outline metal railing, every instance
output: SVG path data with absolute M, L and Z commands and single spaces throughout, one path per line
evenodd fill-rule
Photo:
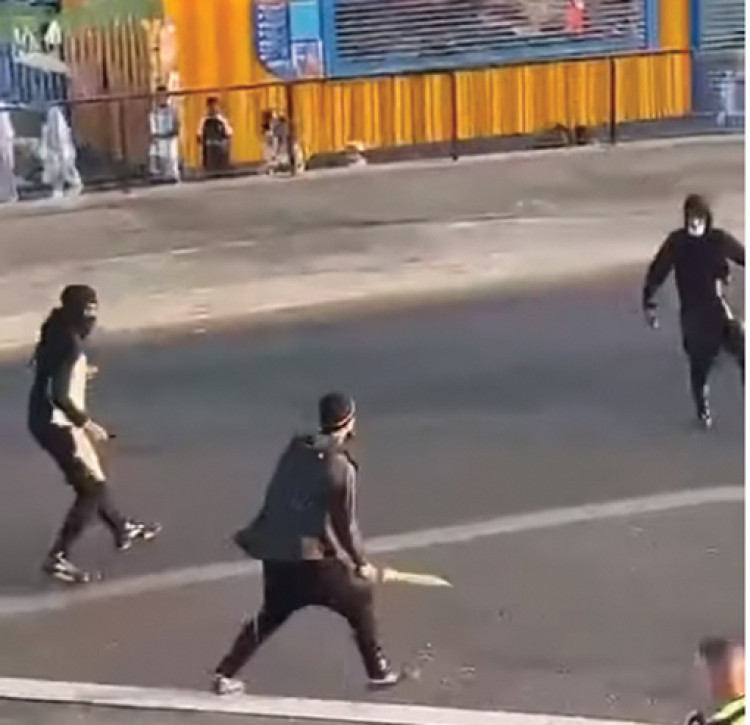
M 736 115 L 736 102 L 722 118 L 721 102 L 737 96 L 738 75 L 733 76 L 732 94 L 727 91 L 729 80 L 696 96 L 702 104 L 693 104 L 694 71 L 705 60 L 686 51 L 664 51 L 655 53 L 565 61 L 557 64 L 543 63 L 483 69 L 450 70 L 346 80 L 316 79 L 188 90 L 171 94 L 169 102 L 180 122 L 179 153 L 183 179 L 261 172 L 298 173 L 302 168 L 442 156 L 458 159 L 465 155 L 515 149 L 544 148 L 598 142 L 611 143 L 653 136 L 742 131 L 741 124 L 725 122 Z M 78 166 L 86 186 L 130 187 L 162 181 L 151 169 L 154 152 L 148 118 L 157 101 L 148 93 L 73 100 L 66 104 L 78 147 Z M 215 97 L 233 130 L 227 163 L 206 170 L 197 136 L 208 98 Z M 21 137 L 22 157 L 16 172 L 21 178 L 21 197 L 45 193 L 42 177 L 43 161 L 36 152 L 34 139 Z M 279 115 L 274 133 L 263 128 L 262 117 L 269 110 Z M 25 123 L 29 129 L 40 124 Z

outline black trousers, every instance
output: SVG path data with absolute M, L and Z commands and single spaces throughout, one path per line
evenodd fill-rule
M 221 142 L 204 142 L 202 150 L 203 169 L 208 172 L 217 172 L 224 171 L 230 168 L 230 151 L 229 140 Z
M 333 558 L 320 561 L 286 562 L 263 562 L 264 598 L 260 611 L 255 618 L 246 623 L 235 640 L 230 651 L 217 667 L 217 673 L 227 677 L 234 677 L 264 642 L 296 612 L 310 606 L 323 607 L 344 617 L 350 625 L 368 677 L 376 677 L 382 674 L 383 658 L 378 638 L 374 613 L 372 585 L 360 579 L 343 563 Z
M 723 351 L 729 354 L 740 368 L 743 384 L 745 365 L 745 339 L 744 326 L 739 320 L 729 318 L 709 319 L 700 319 L 682 318 L 683 346 L 689 360 L 691 392 L 699 414 L 708 410 L 709 376 L 719 354 Z
M 54 425 L 44 425 L 31 427 L 32 435 L 40 446 L 49 454 L 63 474 L 67 483 L 72 487 L 75 493 L 75 499 L 67 514 L 51 549 L 51 554 L 61 553 L 67 556 L 71 548 L 91 522 L 98 517 L 111 532 L 116 541 L 120 538 L 127 520 L 118 510 L 112 501 L 107 483 L 95 477 L 78 455 L 74 436 L 70 429 Z

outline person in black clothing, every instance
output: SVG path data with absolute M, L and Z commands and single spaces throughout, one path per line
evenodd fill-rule
M 693 194 L 687 197 L 684 204 L 684 226 L 672 232 L 661 246 L 648 269 L 643 288 L 642 302 L 647 321 L 655 329 L 658 325 L 654 296 L 672 270 L 674 270 L 680 305 L 680 317 L 684 350 L 689 360 L 691 388 L 699 423 L 707 429 L 713 424 L 708 399 L 708 377 L 719 352 L 723 349 L 733 357 L 740 368 L 744 386 L 744 325 L 735 316 L 727 302 L 724 291 L 730 280 L 730 261 L 745 267 L 745 250 L 738 240 L 726 231 L 714 226 L 710 206 L 701 196 Z
M 322 398 L 319 405 L 320 434 L 294 437 L 280 458 L 267 490 L 262 508 L 251 524 L 236 535 L 235 540 L 246 554 L 263 562 L 264 597 L 260 612 L 242 628 L 231 649 L 216 669 L 212 688 L 218 695 L 241 693 L 245 686 L 234 677 L 262 644 L 294 613 L 309 606 L 324 607 L 344 617 L 351 626 L 371 687 L 389 687 L 399 682 L 399 675 L 391 669 L 379 643 L 373 605 L 373 584 L 377 572 L 366 560 L 355 509 L 357 465 L 345 445 L 355 432 L 355 402 L 345 395 L 333 393 Z
M 33 358 L 34 376 L 28 402 L 28 428 L 35 441 L 51 456 L 76 494 L 75 500 L 43 565 L 44 572 L 58 580 L 70 583 L 86 583 L 92 576 L 69 562 L 69 551 L 90 521 L 97 515 L 113 534 L 117 548 L 122 551 L 129 549 L 137 540 L 150 540 L 159 533 L 159 524 L 145 524 L 125 518 L 112 503 L 96 447 L 111 437 L 103 427 L 93 421 L 86 411 L 86 385 L 94 370 L 88 364 L 82 345 L 95 326 L 98 308 L 97 295 L 91 287 L 73 284 L 64 289 L 61 296 L 61 306 L 53 309 L 41 328 L 40 338 Z
M 230 145 L 233 134 L 233 129 L 229 122 L 221 113 L 218 98 L 212 96 L 207 101 L 206 113 L 201 121 L 198 133 L 198 142 L 202 150 L 203 169 L 208 172 L 218 172 L 229 169 L 230 163 Z

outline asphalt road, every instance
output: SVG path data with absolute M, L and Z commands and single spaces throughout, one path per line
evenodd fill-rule
M 222 331 L 181 339 L 157 340 L 97 351 L 101 371 L 91 408 L 120 434 L 112 453 L 113 483 L 126 509 L 166 524 L 161 540 L 116 560 L 102 532 L 93 533 L 77 553 L 83 563 L 106 565 L 114 578 L 236 558 L 227 537 L 252 514 L 277 453 L 291 432 L 313 424 L 317 395 L 333 387 L 356 395 L 361 413 L 358 452 L 364 469 L 360 502 L 365 532 L 377 536 L 487 518 L 673 491 L 743 484 L 743 399 L 736 371 L 724 363 L 713 385 L 717 427 L 707 435 L 694 429 L 672 305 L 668 302 L 660 332 L 646 330 L 636 310 L 640 275 L 626 272 L 599 282 L 361 316 Z M 383 598 L 384 627 L 399 659 L 432 649 L 437 652 L 422 682 L 412 683 L 399 697 L 436 704 L 643 718 L 656 721 L 677 716 L 690 702 L 685 674 L 694 640 L 708 629 L 742 633 L 742 507 L 723 504 L 562 530 L 517 535 L 512 547 L 493 540 L 393 556 L 399 565 L 443 571 L 460 583 L 453 598 L 400 590 Z M 90 604 L 57 613 L 0 621 L 0 674 L 199 688 L 245 608 L 254 604 L 257 583 L 234 582 Z M 0 454 L 4 465 L 0 494 L 0 596 L 46 592 L 36 570 L 70 495 L 44 457 L 30 445 L 22 425 L 27 372 L 20 362 L 0 368 Z M 252 680 L 259 693 L 352 697 L 361 696 L 360 675 L 349 644 L 334 621 L 300 618 L 269 650 Z

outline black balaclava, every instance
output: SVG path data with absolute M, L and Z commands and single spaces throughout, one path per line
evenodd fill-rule
M 85 285 L 68 285 L 61 294 L 60 300 L 62 307 L 62 312 L 67 323 L 84 339 L 90 335 L 96 325 L 98 300 L 96 292 L 92 287 Z
M 705 236 L 712 226 L 712 213 L 709 205 L 705 198 L 697 194 L 690 194 L 685 200 L 683 208 L 685 229 L 690 236 L 698 238 Z

